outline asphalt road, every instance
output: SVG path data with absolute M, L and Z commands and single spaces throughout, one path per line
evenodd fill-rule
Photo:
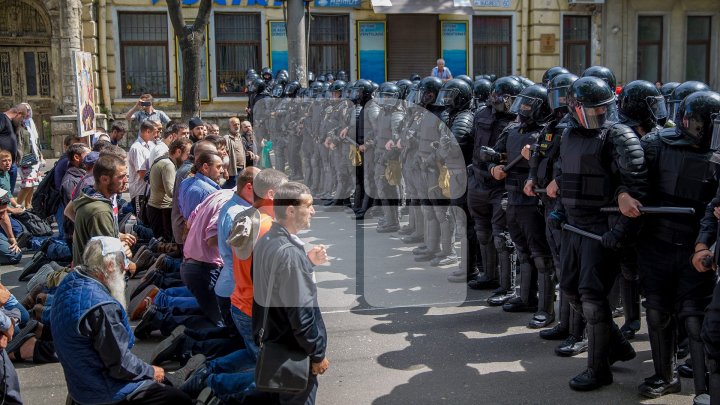
M 683 393 L 654 400 L 644 400 L 636 394 L 636 386 L 653 371 L 646 329 L 642 329 L 632 344 L 639 354 L 635 360 L 613 366 L 615 384 L 590 393 L 575 393 L 566 385 L 570 378 L 584 369 L 587 357 L 559 358 L 552 353 L 555 343 L 539 339 L 536 331 L 524 327 L 531 314 L 511 314 L 483 305 L 489 293 L 466 290 L 463 284 L 450 284 L 444 279 L 454 268 L 435 268 L 412 261 L 411 246 L 403 244 L 396 234 L 377 234 L 374 229 L 375 220 L 367 220 L 357 228 L 346 212 L 328 213 L 319 208 L 310 230 L 300 235 L 310 244 L 326 244 L 331 263 L 317 269 L 316 274 L 319 296 L 328 332 L 330 369 L 321 378 L 317 404 L 446 404 L 589 403 L 596 404 L 623 403 L 688 404 L 692 402 L 692 381 L 683 379 Z M 27 404 L 51 405 L 64 403 L 66 391 L 62 370 L 59 364 L 45 365 L 21 364 L 17 366 L 23 397 Z M 20 267 L 4 266 L 0 270 L 0 280 L 20 298 L 25 294 L 25 285 L 17 281 Z M 133 351 L 147 360 L 160 335 L 149 341 L 139 341 Z M 358 294 L 363 292 L 369 306 L 358 304 Z

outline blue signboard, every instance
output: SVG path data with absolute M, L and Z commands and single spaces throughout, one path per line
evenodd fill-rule
M 282 69 L 288 70 L 288 46 L 285 23 L 281 21 L 269 21 L 270 41 L 270 67 L 275 72 Z
M 315 7 L 359 7 L 361 4 L 361 0 L 315 0 Z
M 377 83 L 382 83 L 386 81 L 386 26 L 385 22 L 379 21 L 358 21 L 358 53 L 359 57 L 358 70 L 359 77 L 364 79 L 371 80 Z
M 468 34 L 468 23 L 461 21 L 443 21 L 441 24 L 441 33 L 442 57 L 445 61 L 446 66 L 448 67 L 454 76 L 466 75 L 468 69 L 467 64 L 468 60 L 467 56 Z

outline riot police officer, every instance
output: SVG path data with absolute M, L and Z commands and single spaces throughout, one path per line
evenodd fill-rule
M 356 119 L 357 135 L 356 142 L 362 157 L 362 164 L 356 167 L 355 188 L 355 197 L 353 207 L 355 214 L 355 219 L 364 219 L 365 213 L 373 204 L 374 187 L 373 164 L 374 158 L 372 146 L 368 148 L 368 140 L 373 139 L 371 134 L 372 129 L 368 115 L 367 107 L 372 98 L 373 89 L 371 84 L 368 80 L 360 79 L 354 83 L 351 91 L 350 98 L 359 108 L 356 111 Z
M 655 374 L 647 379 L 638 387 L 640 394 L 652 398 L 680 391 L 680 381 L 675 372 L 676 334 L 676 318 L 684 322 L 688 335 L 694 375 L 695 395 L 707 394 L 704 346 L 700 335 L 705 309 L 710 302 L 716 277 L 709 267 L 704 267 L 701 258 L 712 254 L 706 250 L 714 237 L 707 238 L 709 230 L 717 228 L 717 220 L 712 211 L 716 205 L 707 205 L 718 188 L 717 166 L 710 161 L 713 152 L 710 148 L 714 114 L 720 113 L 720 94 L 701 90 L 690 95 L 679 106 L 677 127 L 658 130 L 642 138 L 642 144 L 645 151 L 650 187 L 647 203 L 652 205 L 691 207 L 695 209 L 695 215 L 646 215 L 638 245 L 640 280 L 645 297 L 646 314 Z M 648 102 L 655 116 L 664 113 L 664 103 Z M 686 259 L 692 255 L 692 264 Z
M 633 237 L 634 218 L 640 215 L 639 206 L 647 191 L 647 178 L 643 152 L 638 138 L 629 127 L 615 122 L 615 94 L 604 80 L 594 77 L 583 77 L 573 83 L 567 97 L 568 106 L 573 116 L 572 127 L 564 131 L 555 175 L 560 191 L 555 210 L 548 218 L 549 225 L 559 228 L 563 222 L 602 237 L 602 242 L 567 230 L 563 232 L 561 246 L 562 288 L 574 306 L 580 307 L 587 321 L 588 349 L 588 368 L 569 381 L 570 388 L 586 392 L 612 383 L 613 379 L 610 365 L 616 361 L 626 361 L 636 357 L 635 352 L 613 321 L 608 295 L 620 270 L 618 257 L 612 250 Z M 600 212 L 601 207 L 619 204 L 622 215 L 609 219 L 607 214 Z
M 704 83 L 697 81 L 688 81 L 681 84 L 675 88 L 667 99 L 668 104 L 667 106 L 669 118 L 677 125 L 677 119 L 676 115 L 680 104 L 686 97 L 695 92 L 700 91 L 710 91 L 711 89 Z
M 581 77 L 594 77 L 602 79 L 610 88 L 615 93 L 617 83 L 616 78 L 614 72 L 610 69 L 606 67 L 602 66 L 591 66 L 584 71 Z
M 353 123 L 355 119 L 355 109 L 353 103 L 346 99 L 342 99 L 342 94 L 346 86 L 346 82 L 339 80 L 335 80 L 328 91 L 332 101 L 330 114 L 325 117 L 328 129 L 324 131 L 325 141 L 330 146 L 330 153 L 336 177 L 335 182 L 336 186 L 333 199 L 324 205 L 330 209 L 340 209 L 351 206 L 350 198 L 354 185 L 354 169 L 349 159 L 350 145 L 346 139 L 349 135 L 353 140 L 355 136 L 351 132 L 354 128 Z
M 481 79 L 476 80 L 473 84 L 473 104 L 474 112 L 476 112 L 480 109 L 486 107 L 488 99 L 492 90 L 492 82 L 486 79 Z
M 391 82 L 385 82 L 379 87 L 377 97 L 374 101 L 380 108 L 375 134 L 374 169 L 375 183 L 377 194 L 377 198 L 381 200 L 383 216 L 378 223 L 377 232 L 382 233 L 396 232 L 400 229 L 399 225 L 398 204 L 400 178 L 399 151 L 392 146 L 397 139 L 398 129 L 404 117 L 404 113 L 399 110 L 401 89 Z
M 555 267 L 550 249 L 545 233 L 545 219 L 539 208 L 539 200 L 537 196 L 528 196 L 522 192 L 529 173 L 529 165 L 527 160 L 523 158 L 522 151 L 525 146 L 537 143 L 545 123 L 550 119 L 553 112 L 548 103 L 546 88 L 540 85 L 533 85 L 526 88 L 520 93 L 511 107 L 510 111 L 518 115 L 519 123 L 506 126 L 494 148 L 497 153 L 507 153 L 507 161 L 515 165 L 511 168 L 493 163 L 488 164 L 490 174 L 498 181 L 504 180 L 508 195 L 507 214 L 507 226 L 516 248 L 520 273 L 520 295 L 512 298 L 503 305 L 503 309 L 508 312 L 528 312 L 537 311 L 527 326 L 534 328 L 543 328 L 554 321 L 554 285 Z
M 506 194 L 503 182 L 494 179 L 490 173 L 482 154 L 484 148 L 494 146 L 503 130 L 516 118 L 510 111 L 515 98 L 522 91 L 523 85 L 512 77 L 504 77 L 495 81 L 488 101 L 490 105 L 475 111 L 473 126 L 474 145 L 472 155 L 472 164 L 469 171 L 468 184 L 468 207 L 473 220 L 484 271 L 475 279 L 469 282 L 470 287 L 476 289 L 496 288 L 488 301 L 489 305 L 499 306 L 512 297 L 510 247 L 507 235 L 505 212 L 502 206 L 502 200 Z M 500 270 L 499 276 L 497 271 L 498 263 Z
M 569 74 L 570 72 L 564 67 L 559 66 L 555 66 L 550 68 L 545 71 L 542 77 L 541 81 L 542 85 L 548 88 L 549 83 L 556 77 L 562 74 Z

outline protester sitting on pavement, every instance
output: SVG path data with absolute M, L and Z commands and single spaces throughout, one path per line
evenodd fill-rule
M 122 192 L 127 184 L 127 168 L 124 161 L 113 155 L 109 155 L 99 158 L 94 167 L 95 186 L 94 192 L 88 195 L 84 193 L 74 201 L 75 213 L 75 230 L 73 240 L 73 261 L 75 265 L 82 264 L 83 254 L 87 241 L 96 236 L 120 237 L 126 249 L 126 253 L 129 257 L 130 246 L 134 244 L 136 240 L 134 236 L 120 233 L 118 228 L 117 207 L 112 199 L 113 195 Z
M 192 404 L 190 398 L 178 389 L 162 384 L 167 381 L 165 371 L 161 368 L 147 364 L 130 351 L 134 344 L 134 340 L 125 310 L 125 288 L 124 273 L 128 263 L 124 247 L 119 239 L 110 237 L 95 237 L 89 241 L 83 255 L 83 266 L 79 266 L 63 280 L 56 292 L 51 316 L 57 352 L 62 365 L 70 397 L 79 404 L 103 404 L 121 402 L 131 404 Z
M 18 242 L 23 233 L 23 226 L 9 215 L 8 207 L 10 203 L 9 192 L 0 188 L 0 265 L 13 264 L 19 263 L 22 258 L 21 249 Z

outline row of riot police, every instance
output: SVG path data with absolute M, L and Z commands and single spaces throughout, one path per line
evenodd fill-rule
M 492 290 L 487 305 L 501 306 L 504 311 L 533 313 L 527 327 L 542 328 L 541 338 L 564 341 L 555 349 L 558 355 L 571 356 L 588 351 L 587 369 L 569 381 L 574 390 L 592 390 L 612 383 L 611 364 L 637 356 L 629 341 L 639 329 L 643 296 L 655 373 L 638 386 L 641 395 L 653 398 L 680 390 L 678 371 L 692 374 L 697 403 L 707 402 L 713 389 L 720 389 L 720 296 L 713 299 L 717 253 L 713 246 L 717 238 L 720 198 L 716 165 L 720 162 L 720 125 L 714 125 L 720 110 L 720 97 L 701 82 L 669 83 L 661 88 L 640 79 L 626 84 L 616 96 L 616 78 L 611 70 L 595 65 L 578 77 L 559 67 L 548 69 L 539 85 L 517 76 L 472 79 L 463 76 L 444 82 L 434 77 L 376 84 L 367 80 L 314 82 L 305 90 L 295 83 L 276 82 L 266 101 L 254 107 L 257 132 L 274 143 L 276 167 L 302 179 L 330 210 L 351 207 L 356 220 L 379 211 L 377 233 L 398 233 L 404 243 L 418 245 L 411 252 L 414 261 L 459 268 L 447 277 L 452 282 L 467 282 L 470 288 Z M 613 322 L 614 290 L 620 290 L 626 322 L 620 327 Z M 676 370 L 677 353 L 685 336 L 691 361 Z M 408 225 L 400 227 L 400 206 L 407 207 Z M 558 323 L 555 311 L 556 283 L 560 284 Z

